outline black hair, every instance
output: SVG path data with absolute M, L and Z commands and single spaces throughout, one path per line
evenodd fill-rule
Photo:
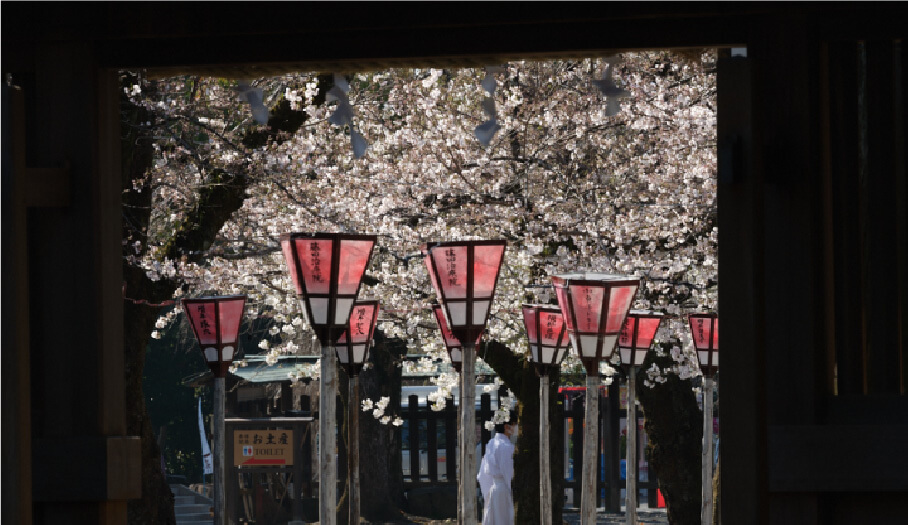
M 504 427 L 506 424 L 513 425 L 518 423 L 518 411 L 511 409 L 509 412 L 509 421 L 505 423 L 495 425 L 495 431 L 498 433 L 504 433 L 505 430 Z

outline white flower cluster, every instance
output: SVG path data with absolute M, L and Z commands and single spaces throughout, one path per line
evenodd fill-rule
M 315 105 L 318 74 L 304 72 L 254 80 L 270 100 L 282 97 L 308 116 L 305 128 L 252 148 L 239 146 L 250 127 L 248 101 L 239 100 L 233 82 L 212 78 L 142 79 L 127 93 L 133 103 L 150 111 L 149 121 L 141 124 L 155 135 L 153 166 L 125 191 L 151 193 L 151 217 L 141 239 L 130 234 L 123 241 L 125 261 L 144 270 L 153 279 L 167 277 L 185 286 L 188 294 L 246 293 L 249 314 L 274 320 L 263 354 L 276 348 L 313 353 L 312 332 L 306 323 L 277 239 L 288 231 L 342 231 L 374 233 L 381 239 L 367 270 L 377 283 L 362 290 L 383 300 L 381 331 L 406 341 L 412 353 L 429 353 L 428 361 L 406 366 L 425 371 L 447 357 L 439 344 L 430 353 L 422 348 L 438 336 L 426 296 L 431 284 L 418 252 L 424 241 L 498 237 L 510 238 L 486 336 L 525 353 L 520 305 L 528 287 L 549 286 L 549 274 L 590 269 L 639 275 L 644 279 L 635 308 L 660 309 L 675 317 L 696 308 L 717 309 L 716 144 L 716 75 L 669 51 L 625 53 L 606 62 L 596 59 L 510 62 L 492 76 L 480 69 L 396 69 L 350 75 L 351 91 L 343 78 L 337 78 L 330 103 Z M 243 173 L 245 200 L 203 251 L 180 259 L 163 255 L 174 234 L 192 222 L 203 188 L 220 182 L 214 178 L 221 173 Z M 700 374 L 680 321 L 669 332 L 681 338 L 681 352 L 664 374 L 695 375 Z M 487 147 L 476 141 L 477 110 L 487 96 L 494 102 L 497 131 Z M 589 82 L 595 71 L 604 74 L 599 86 L 626 90 L 614 116 L 616 94 L 598 89 Z M 444 408 L 443 379 L 432 409 Z M 562 364 L 563 371 L 580 369 L 573 355 Z M 168 319 L 151 334 L 159 339 Z M 260 341 L 266 334 L 250 333 Z
M 438 412 L 444 410 L 447 405 L 447 398 L 452 396 L 453 389 L 457 386 L 459 375 L 455 372 L 446 372 L 430 379 L 430 381 L 437 386 L 437 389 L 427 395 L 427 401 L 430 405 L 431 410 Z
M 402 362 L 402 366 L 404 373 L 414 374 L 415 373 L 434 373 L 437 368 L 435 360 L 426 357 L 422 357 L 416 361 L 406 361 Z
M 309 378 L 313 380 L 320 380 L 320 359 L 314 363 L 297 365 L 295 369 L 287 374 L 293 384 L 302 379 Z
M 499 406 L 493 415 L 491 420 L 484 422 L 484 428 L 489 431 L 492 431 L 496 425 L 507 423 L 510 421 L 510 412 L 516 405 L 516 399 L 512 391 L 509 388 L 508 395 L 499 399 Z M 496 383 L 498 382 L 498 378 L 496 378 Z
M 390 401 L 389 397 L 383 396 L 377 402 L 373 402 L 369 397 L 361 401 L 362 412 L 371 412 L 373 417 L 384 425 L 391 423 L 395 426 L 402 426 L 403 420 L 399 417 L 395 417 L 392 422 L 391 416 L 384 414 Z
M 657 384 L 665 383 L 667 381 L 667 377 L 663 374 L 663 370 L 659 368 L 658 364 L 652 363 L 650 367 L 646 371 L 647 377 L 644 381 L 644 385 L 651 388 Z
M 240 360 L 233 361 L 231 365 L 228 369 L 229 373 L 234 374 L 240 368 L 248 366 L 248 362 L 244 359 Z

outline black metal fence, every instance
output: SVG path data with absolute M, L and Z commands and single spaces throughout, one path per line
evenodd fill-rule
M 408 489 L 455 484 L 457 467 L 457 412 L 453 399 L 448 398 L 445 410 L 435 412 L 425 405 L 420 405 L 418 396 L 410 395 L 403 416 L 402 436 L 404 487 Z M 617 383 L 609 387 L 600 389 L 599 433 L 600 439 L 597 467 L 597 504 L 612 512 L 620 512 L 621 493 L 627 486 L 621 475 L 622 435 L 621 420 L 626 418 L 626 410 L 620 409 L 620 391 Z M 562 394 L 565 436 L 565 506 L 580 508 L 582 470 L 585 466 L 582 461 L 585 388 L 566 389 Z M 482 394 L 476 420 L 478 438 L 477 463 L 480 459 L 492 434 L 482 424 L 491 419 L 493 412 L 490 394 Z M 647 491 L 646 500 L 651 508 L 656 505 L 658 483 L 655 473 L 644 460 L 642 449 L 638 455 L 647 470 L 645 480 L 641 480 L 640 464 L 637 465 L 638 491 Z M 645 439 L 645 435 L 641 430 L 638 435 L 638 449 Z

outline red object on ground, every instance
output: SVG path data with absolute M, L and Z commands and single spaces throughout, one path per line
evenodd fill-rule
M 665 508 L 666 506 L 665 501 L 661 492 L 661 490 L 657 489 L 657 503 L 656 508 Z

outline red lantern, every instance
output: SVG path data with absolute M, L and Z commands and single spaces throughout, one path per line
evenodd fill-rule
M 346 327 L 376 240 L 377 236 L 330 233 L 286 233 L 281 235 L 281 246 L 291 276 L 310 323 L 323 346 L 334 346 Z
M 423 251 L 427 268 L 448 325 L 453 335 L 462 343 L 472 344 L 477 341 L 485 327 L 489 315 L 506 246 L 506 240 L 486 240 L 484 241 L 466 241 L 444 242 L 424 246 Z
M 618 341 L 618 346 L 621 363 L 625 367 L 636 367 L 642 364 L 648 351 L 652 344 L 656 333 L 662 321 L 662 313 L 632 310 L 628 315 L 622 327 Z
M 541 376 L 545 376 L 562 362 L 568 346 L 568 335 L 561 310 L 555 305 L 524 304 L 522 309 L 530 350 L 530 359 L 536 367 Z
M 369 356 L 369 350 L 374 334 L 380 303 L 376 300 L 356 301 L 351 313 L 347 330 L 343 332 L 336 345 L 336 349 L 339 361 L 350 376 L 358 375 Z
M 436 304 L 432 306 L 433 312 L 440 330 L 448 353 L 452 363 L 452 367 L 459 373 L 461 371 L 462 357 L 462 346 L 460 342 L 452 333 L 448 327 L 441 306 Z M 474 343 L 478 347 L 481 339 L 482 331 Z
M 696 348 L 701 369 L 704 375 L 709 378 L 713 377 L 718 370 L 719 362 L 719 342 L 718 317 L 716 313 L 695 313 L 689 315 L 689 322 L 695 348 Z
M 619 334 L 638 288 L 640 282 L 639 278 L 618 276 L 594 273 L 579 273 L 551 276 L 560 309 L 563 313 L 572 344 L 584 365 L 588 375 L 598 375 L 599 362 L 609 356 L 615 348 Z
M 189 321 L 207 363 L 215 377 L 222 378 L 226 376 L 228 369 L 238 352 L 238 335 L 246 300 L 246 295 L 237 295 L 233 296 L 218 296 L 182 300 L 183 309 Z

